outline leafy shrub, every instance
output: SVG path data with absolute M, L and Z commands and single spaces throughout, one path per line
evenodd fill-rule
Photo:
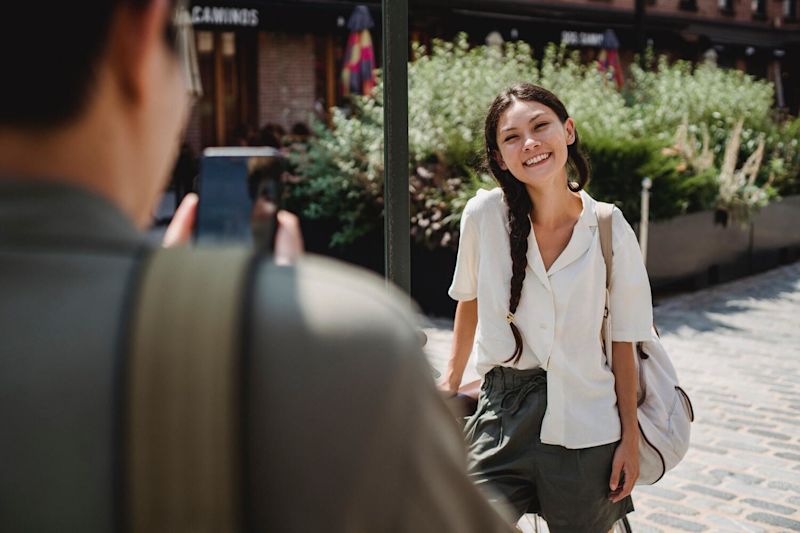
M 713 171 L 697 175 L 682 171 L 677 158 L 662 154 L 660 146 L 650 138 L 620 143 L 612 140 L 595 142 L 587 148 L 593 165 L 592 178 L 588 190 L 596 199 L 616 203 L 629 221 L 639 221 L 642 180 L 648 176 L 652 181 L 650 217 L 654 219 L 664 219 L 713 207 L 717 192 L 717 185 Z
M 479 187 L 493 187 L 495 183 L 482 167 L 483 123 L 490 102 L 502 89 L 523 81 L 538 83 L 557 93 L 571 112 L 595 170 L 589 190 L 600 199 L 615 200 L 630 220 L 637 220 L 642 177 L 653 178 L 651 217 L 656 219 L 717 206 L 723 155 L 733 128 L 743 117 L 738 159 L 741 165 L 765 139 L 764 158 L 757 175 L 758 186 L 769 181 L 783 194 L 798 192 L 800 122 L 796 119 L 781 123 L 772 117 L 772 85 L 736 71 L 661 59 L 649 70 L 633 65 L 629 84 L 622 93 L 592 65 L 584 65 L 564 47 L 548 46 L 540 63 L 535 60 L 527 43 L 507 43 L 503 48 L 488 46 L 470 48 L 463 34 L 453 42 L 435 41 L 430 51 L 416 45 L 409 69 L 409 172 L 413 239 L 431 248 L 456 246 L 461 209 Z M 381 79 L 371 96 L 354 98 L 349 113 L 334 108 L 330 128 L 318 123 L 307 151 L 292 155 L 300 180 L 292 189 L 294 206 L 311 218 L 327 219 L 337 226 L 331 245 L 349 244 L 381 224 L 383 207 L 383 116 Z M 676 144 L 676 134 L 684 124 L 692 150 L 702 151 L 704 142 L 710 156 L 709 165 L 700 168 L 671 147 Z

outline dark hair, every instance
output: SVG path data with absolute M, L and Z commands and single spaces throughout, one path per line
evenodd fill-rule
M 228 144 L 232 146 L 252 146 L 251 137 L 253 136 L 252 132 L 252 128 L 244 124 L 241 124 L 232 130 L 228 138 Z
M 63 125 L 78 116 L 87 105 L 95 79 L 97 65 L 105 50 L 114 15 L 123 4 L 137 9 L 145 6 L 152 0 L 100 0 L 79 2 L 58 1 L 42 3 L 22 0 L 14 0 L 5 4 L 0 19 L 0 46 L 3 68 L 9 77 L 0 84 L 0 126 L 32 128 L 47 128 Z M 165 38 L 174 43 L 174 29 L 167 27 Z
M 247 183 L 249 195 L 251 200 L 255 201 L 259 193 L 259 188 L 262 182 L 270 182 L 273 188 L 280 190 L 282 182 L 282 177 L 287 168 L 285 159 L 280 156 L 276 157 L 252 157 L 248 162 L 248 170 Z
M 496 159 L 499 149 L 497 142 L 497 129 L 499 121 L 504 112 L 516 101 L 528 101 L 537 102 L 546 106 L 554 112 L 562 123 L 568 119 L 569 115 L 563 103 L 551 92 L 539 86 L 523 83 L 507 89 L 498 95 L 490 107 L 485 122 L 485 156 L 487 166 L 503 190 L 505 201 L 508 207 L 508 215 L 510 230 L 509 240 L 512 263 L 512 276 L 510 286 L 509 314 L 515 313 L 519 302 L 527 264 L 528 237 L 531 230 L 530 215 L 534 207 L 523 183 L 518 180 L 507 170 L 502 169 Z M 589 163 L 581 147 L 576 130 L 574 142 L 568 146 L 568 188 L 573 191 L 580 191 L 588 183 L 590 171 Z M 521 332 L 511 320 L 509 324 L 515 340 L 515 351 L 506 362 L 518 363 L 523 352 Z
M 301 122 L 297 122 L 292 126 L 291 133 L 292 135 L 299 136 L 307 137 L 311 134 L 311 130 L 305 123 Z
M 265 127 L 260 130 L 259 135 L 259 146 L 267 146 L 277 148 L 281 148 L 281 143 L 278 137 L 272 130 Z

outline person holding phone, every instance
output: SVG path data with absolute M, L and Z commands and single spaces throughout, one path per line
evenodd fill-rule
M 5 69 L 15 77 L 0 85 L 0 316 L 0 418 L 3 473 L 0 477 L 0 531 L 126 531 L 132 518 L 126 511 L 124 452 L 133 435 L 122 433 L 128 349 L 127 325 L 137 294 L 131 291 L 151 246 L 144 234 L 176 154 L 189 109 L 192 71 L 185 45 L 194 41 L 185 4 L 166 0 L 109 0 L 79 7 L 69 2 L 48 2 L 46 17 L 39 3 L 11 1 L 0 20 L 0 51 Z M 295 264 L 281 267 L 268 258 L 253 259 L 249 288 L 241 296 L 241 355 L 249 363 L 237 389 L 242 391 L 242 531 L 414 532 L 511 532 L 510 524 L 496 513 L 468 479 L 462 437 L 431 379 L 430 368 L 421 351 L 414 315 L 404 297 L 387 290 L 383 281 L 337 263 L 301 257 L 302 243 L 296 217 L 279 211 L 274 254 Z M 198 198 L 190 194 L 179 208 L 165 237 L 165 245 L 185 244 L 190 239 Z M 212 531 L 202 508 L 179 524 L 156 524 L 152 531 Z M 163 298 L 170 298 L 170 287 L 163 287 Z

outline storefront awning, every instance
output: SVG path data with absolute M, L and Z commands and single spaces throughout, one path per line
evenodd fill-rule
M 752 46 L 760 48 L 774 49 L 800 45 L 800 32 L 794 31 L 782 30 L 775 28 L 755 28 L 729 25 L 725 26 L 706 24 L 700 22 L 690 24 L 681 32 L 686 35 L 704 36 L 715 44 L 742 46 Z

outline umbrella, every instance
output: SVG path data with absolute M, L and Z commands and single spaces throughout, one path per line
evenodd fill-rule
M 619 41 L 615 33 L 612 29 L 607 29 L 604 33 L 603 40 L 601 46 L 602 49 L 598 58 L 598 67 L 600 71 L 605 72 L 611 71 L 613 78 L 616 83 L 617 87 L 622 87 L 624 81 L 623 74 L 618 52 L 619 45 Z
M 373 45 L 369 29 L 374 27 L 374 23 L 366 6 L 360 5 L 355 8 L 348 21 L 347 25 L 350 32 L 345 53 L 345 62 L 341 77 L 343 94 L 369 94 L 376 84 L 374 71 L 375 67 L 375 61 Z

